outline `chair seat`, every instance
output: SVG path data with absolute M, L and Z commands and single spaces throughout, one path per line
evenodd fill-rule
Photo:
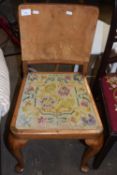
M 69 73 L 55 73 L 57 74 L 51 73 L 29 73 L 26 80 L 18 113 L 17 115 L 16 126 L 17 129 L 27 129 L 40 130 L 57 129 L 55 130 L 63 129 L 67 130 L 69 129 L 74 130 L 81 129 L 86 130 L 84 129 L 98 130 L 102 129 L 97 111 L 94 103 L 86 80 L 83 76 L 79 74 Z
M 107 114 L 110 126 L 111 126 L 111 130 L 114 132 L 117 132 L 117 74 L 110 74 L 110 75 L 103 77 L 101 81 L 101 85 L 103 93 L 104 99 L 104 101 L 107 102 L 103 105 L 105 105 L 105 107 Z

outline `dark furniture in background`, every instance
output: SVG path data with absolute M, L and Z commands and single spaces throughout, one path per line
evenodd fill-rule
M 97 156 L 94 162 L 94 168 L 98 168 L 107 154 L 110 149 L 117 140 L 117 72 L 113 73 L 108 73 L 110 64 L 115 63 L 117 64 L 117 53 L 113 53 L 112 47 L 114 42 L 117 42 L 117 0 L 115 0 L 115 1 L 112 18 L 110 31 L 109 34 L 106 46 L 99 69 L 96 80 L 95 81 L 93 89 L 94 95 L 97 99 L 97 93 L 101 104 L 102 120 L 104 124 L 105 132 L 105 139 L 103 147 Z M 102 109 L 104 108 L 105 110 Z

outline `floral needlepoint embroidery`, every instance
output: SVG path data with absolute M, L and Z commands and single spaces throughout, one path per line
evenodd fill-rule
M 64 87 L 60 87 L 58 91 L 58 94 L 61 96 L 68 96 L 68 95 L 70 91 L 67 87 L 63 86 Z
M 66 75 L 65 78 L 66 80 L 70 81 L 71 79 L 72 78 L 68 75 Z
M 80 82 L 78 83 L 82 83 L 81 79 L 82 81 L 82 75 L 74 74 L 74 80 Z
M 115 111 L 117 111 L 117 89 L 116 87 L 113 91 L 113 96 L 116 103 L 115 106 Z
M 53 129 L 94 129 L 98 127 L 98 123 L 95 117 L 95 111 L 90 103 L 90 97 L 87 92 L 84 79 L 82 75 L 74 73 L 66 74 L 53 74 L 33 73 L 29 73 L 27 79 L 22 99 L 18 113 L 18 117 L 16 122 L 16 126 L 17 128 L 30 129 L 36 129 L 40 130 Z
M 106 80 L 109 85 L 109 89 L 111 90 L 113 94 L 113 98 L 115 102 L 114 107 L 115 107 L 115 111 L 117 111 L 117 75 L 113 75 L 115 76 L 106 76 Z
M 96 121 L 95 121 L 94 117 L 89 114 L 88 117 L 82 117 L 82 121 L 84 122 L 84 124 L 88 125 L 86 124 L 90 125 L 94 125 Z
M 81 104 L 82 106 L 87 107 L 89 106 L 89 104 L 88 100 L 84 99 L 82 99 Z
M 42 107 L 43 108 L 45 109 L 52 108 L 56 102 L 56 101 L 53 97 L 49 96 L 44 96 L 41 101 Z
M 41 124 L 45 123 L 46 122 L 46 118 L 45 118 L 42 116 L 40 116 L 38 120 L 38 123 Z
M 113 89 L 117 88 L 117 75 L 113 76 L 106 76 L 107 81 L 109 84 L 111 89 Z
M 71 117 L 71 121 L 74 123 L 76 123 L 76 118 L 75 117 Z

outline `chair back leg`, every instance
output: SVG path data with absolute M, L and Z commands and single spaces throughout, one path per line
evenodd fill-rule
M 96 154 L 98 155 L 96 156 L 94 161 L 93 164 L 94 169 L 97 169 L 101 164 L 104 159 L 109 151 L 111 149 L 115 142 L 111 135 L 110 135 L 106 140 L 102 148 L 99 153 L 100 154 Z

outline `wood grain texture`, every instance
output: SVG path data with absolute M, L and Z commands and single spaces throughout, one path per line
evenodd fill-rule
M 94 33 L 97 19 L 98 17 L 98 10 L 96 7 L 77 5 L 73 5 L 47 4 L 49 5 L 41 4 L 27 4 L 19 6 L 19 18 L 21 38 L 22 54 L 22 59 L 26 61 L 27 60 L 36 60 L 48 62 L 68 62 L 74 63 L 84 62 L 88 62 Z M 21 15 L 21 9 L 31 9 L 31 15 L 25 16 Z M 32 14 L 33 10 L 39 11 L 40 14 Z M 66 14 L 66 11 L 72 11 L 72 16 Z
M 103 135 L 102 133 L 99 137 L 92 139 L 87 139 L 86 138 L 85 143 L 89 146 L 84 153 L 83 158 L 82 156 L 81 169 L 82 171 L 87 173 L 89 169 L 89 163 L 88 165 L 89 160 L 93 157 L 99 152 L 103 145 Z
M 21 140 L 14 136 L 13 134 L 9 133 L 8 140 L 8 146 L 10 151 L 16 159 L 17 160 L 17 164 L 15 168 L 18 173 L 19 173 L 23 172 L 24 168 L 24 160 L 23 155 L 21 150 L 27 142 L 27 140 L 21 139 Z

